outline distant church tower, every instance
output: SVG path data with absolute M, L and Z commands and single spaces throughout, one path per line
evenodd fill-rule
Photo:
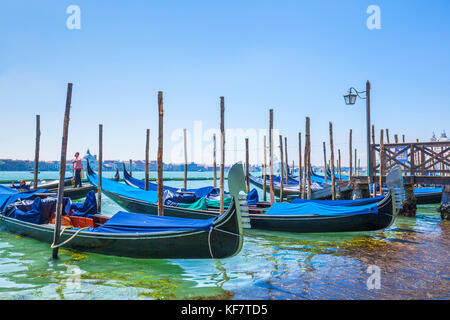
M 434 132 L 433 133 L 433 134 L 431 138 L 431 140 L 432 142 L 436 142 L 437 140 L 437 139 Z
M 88 149 L 85 156 L 82 158 L 85 159 L 87 161 L 89 161 L 89 163 L 93 170 L 98 170 L 98 165 L 97 156 L 91 154 L 89 149 Z

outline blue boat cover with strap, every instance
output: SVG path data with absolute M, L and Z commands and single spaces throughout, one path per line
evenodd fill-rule
M 299 199 L 295 199 L 290 202 L 294 204 L 306 203 L 310 202 L 332 206 L 357 206 L 374 203 L 378 202 L 384 199 L 385 197 L 383 194 L 382 196 L 378 196 L 373 198 L 368 198 L 352 200 L 319 200 Z
M 287 216 L 304 215 L 336 216 L 356 215 L 363 214 L 377 214 L 378 210 L 377 203 L 373 204 L 358 206 L 351 206 L 353 207 L 345 206 L 327 205 L 313 202 L 299 203 L 300 204 L 290 203 L 279 203 L 279 202 L 272 205 L 269 210 L 264 213 L 266 215 L 287 215 Z
M 88 228 L 88 231 L 103 233 L 126 233 L 130 234 L 143 233 L 163 232 L 186 231 L 191 230 L 208 231 L 213 225 L 215 218 L 205 220 L 169 217 L 140 214 L 119 211 L 100 227 L 92 228 Z

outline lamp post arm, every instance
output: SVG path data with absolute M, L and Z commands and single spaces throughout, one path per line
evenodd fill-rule
M 367 96 L 367 91 L 359 91 L 357 90 L 353 87 L 352 86 L 349 90 L 349 93 L 352 93 L 352 89 L 360 99 L 365 99 L 367 98 L 362 96 L 359 94 L 366 93 Z

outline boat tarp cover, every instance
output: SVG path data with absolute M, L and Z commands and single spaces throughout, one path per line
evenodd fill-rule
M 437 193 L 442 192 L 442 187 L 436 188 L 429 188 L 425 187 L 423 188 L 418 188 L 414 189 L 414 193 L 416 194 L 427 193 Z
M 14 202 L 19 199 L 27 199 L 32 197 L 37 193 L 46 193 L 50 191 L 43 189 L 26 191 L 22 192 L 15 190 L 3 185 L 0 185 L 0 212 L 4 211 L 8 205 Z
M 327 205 L 334 206 L 356 206 L 374 203 L 378 202 L 384 199 L 386 197 L 383 195 L 375 197 L 351 200 L 319 200 L 299 199 L 295 199 L 290 202 L 296 204 L 305 203 L 309 203 L 309 202 Z
M 43 214 L 44 211 L 41 202 L 41 200 L 38 196 L 33 202 L 30 210 L 24 211 L 21 210 L 17 208 L 15 208 L 7 215 L 10 217 L 18 220 L 36 224 L 40 224 L 41 222 L 41 218 Z
M 153 191 L 147 191 L 132 187 L 125 184 L 114 181 L 110 179 L 102 178 L 102 190 L 114 193 L 127 197 L 134 199 L 139 200 L 150 203 L 157 203 L 158 199 L 157 192 Z M 89 182 L 97 187 L 98 185 L 98 176 L 95 172 L 88 175 Z
M 85 201 L 82 203 L 77 203 L 73 202 L 70 208 L 74 210 L 74 211 L 71 216 L 78 216 L 83 217 L 90 218 L 94 215 L 97 214 L 97 203 L 95 195 L 95 193 L 92 189 L 87 195 Z
M 102 178 L 102 188 L 103 190 L 118 194 L 126 197 L 151 203 L 157 203 L 158 199 L 157 192 L 151 190 L 147 191 L 111 180 L 110 179 Z M 172 201 L 166 201 L 166 205 L 180 207 L 195 210 L 206 210 L 207 206 L 218 207 L 218 200 L 208 200 L 203 197 L 193 203 L 179 203 Z M 87 176 L 89 180 L 96 187 L 98 183 L 98 176 L 95 172 Z M 225 198 L 225 206 L 230 205 L 232 198 Z
M 358 215 L 361 214 L 378 214 L 378 208 L 376 203 L 367 205 L 350 207 L 348 206 L 333 206 L 312 202 L 301 203 L 297 204 L 293 203 L 281 203 L 279 202 L 272 205 L 269 210 L 264 213 L 266 215 L 287 215 L 287 216 L 304 215 L 336 216 Z
M 250 175 L 250 180 L 260 185 L 264 185 L 264 180 L 262 177 L 258 177 Z M 315 181 L 311 185 L 311 189 L 312 191 L 316 190 L 320 190 L 324 188 L 323 187 L 320 182 Z M 288 184 L 288 185 L 284 184 L 283 187 L 286 189 L 290 188 L 294 189 L 299 187 L 299 182 L 297 181 L 298 182 Z M 280 188 L 281 184 L 280 183 L 280 177 L 278 176 L 272 176 L 274 177 L 273 182 L 274 187 L 276 187 Z M 269 176 L 267 176 L 266 181 L 266 187 L 269 188 L 270 186 L 270 181 Z
M 88 231 L 103 233 L 147 233 L 158 232 L 198 230 L 205 231 L 209 231 L 213 224 L 215 218 L 205 220 L 169 217 L 139 214 L 119 211 L 100 227 L 92 228 L 88 228 Z
M 175 193 L 178 192 L 183 191 L 194 192 L 195 196 L 199 197 L 199 198 L 207 196 L 211 193 L 218 193 L 219 188 L 215 188 L 212 186 L 204 187 L 196 189 L 188 189 L 186 190 L 174 187 L 166 186 L 164 186 L 163 189 L 165 191 L 167 190 Z M 124 176 L 129 182 L 135 186 L 140 189 L 145 190 L 145 181 L 133 177 L 124 172 Z M 151 191 L 157 191 L 158 189 L 158 185 L 149 181 L 148 184 L 148 189 Z
M 259 198 L 257 190 L 254 187 L 247 195 L 247 204 L 250 205 L 255 205 L 259 202 Z
M 49 197 L 43 198 L 37 197 L 34 199 L 19 199 L 14 202 L 9 204 L 6 208 L 4 214 L 9 217 L 22 221 L 38 224 L 43 224 L 48 223 L 49 219 L 55 214 L 57 206 L 57 197 Z M 70 198 L 64 197 L 63 200 L 63 209 L 62 215 L 66 215 L 70 213 L 72 209 L 72 202 Z

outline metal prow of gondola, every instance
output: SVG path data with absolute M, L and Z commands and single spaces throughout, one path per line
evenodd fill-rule
M 402 203 L 406 198 L 405 194 L 403 178 L 402 173 L 402 169 L 400 165 L 395 165 L 386 176 L 386 184 L 392 195 L 393 201 L 392 200 L 393 206 L 393 213 L 396 215 L 402 208 Z
M 241 218 L 243 228 L 250 229 L 251 227 L 249 215 L 248 205 L 246 197 L 247 193 L 247 189 L 242 162 L 238 162 L 232 166 L 228 173 L 228 188 L 230 193 L 235 200 L 236 204 L 238 203 L 240 204 L 235 206 Z

